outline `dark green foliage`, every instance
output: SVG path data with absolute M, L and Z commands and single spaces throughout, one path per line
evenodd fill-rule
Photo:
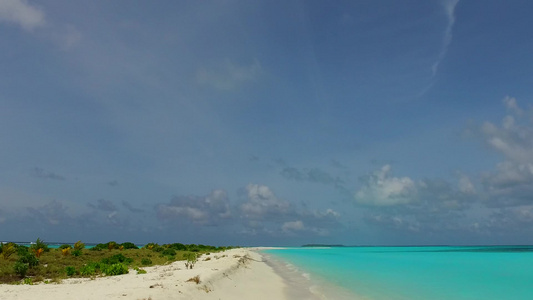
M 24 263 L 18 261 L 14 264 L 13 268 L 16 274 L 20 276 L 21 277 L 25 277 L 26 274 L 28 270 L 28 265 Z
M 112 241 L 105 243 L 98 244 L 91 248 L 91 250 L 96 251 L 108 250 L 113 249 L 118 249 L 118 245 L 116 242 Z
M 95 245 L 94 247 L 90 248 L 90 250 L 95 251 L 101 251 L 105 249 L 106 250 L 108 249 L 107 244 L 100 244 L 102 243 Z
M 147 258 L 143 258 L 141 261 L 141 264 L 144 265 L 152 265 L 153 262 L 151 262 L 153 261 Z
M 19 245 L 17 245 L 17 254 L 18 256 L 22 256 L 28 253 L 29 253 L 29 248 L 25 246 Z
M 124 242 L 126 243 L 123 243 L 120 245 L 124 247 L 124 249 L 139 249 L 136 245 L 130 242 Z
M 170 248 L 169 248 L 167 249 L 166 249 L 163 251 L 162 252 L 163 255 L 170 256 L 174 256 L 176 255 L 176 251 L 174 249 Z
M 125 257 L 125 256 L 121 254 L 117 254 L 107 258 L 103 258 L 101 261 L 102 264 L 106 264 L 110 265 L 114 264 L 121 263 L 129 264 L 133 262 L 133 259 L 131 258 Z
M 169 246 L 175 250 L 187 250 L 187 248 L 184 244 L 178 243 L 174 243 Z
M 104 267 L 102 271 L 105 275 L 110 276 L 120 275 L 129 273 L 128 268 L 128 267 L 120 263 L 114 263 L 116 264 L 107 265 Z
M 71 277 L 72 276 L 76 274 L 76 268 L 72 266 L 67 266 L 65 269 L 67 276 Z
M 152 251 L 157 252 L 161 252 L 166 249 L 164 248 L 163 247 L 158 245 L 159 246 L 155 246 L 152 250 Z
M 77 249 L 77 250 L 72 251 L 72 255 L 76 257 L 80 256 L 82 254 L 82 250 L 81 249 Z
M 34 255 L 27 252 L 23 255 L 20 255 L 18 260 L 16 261 L 22 263 L 27 264 L 29 268 L 31 268 L 37 266 L 39 263 L 39 259 L 34 256 Z

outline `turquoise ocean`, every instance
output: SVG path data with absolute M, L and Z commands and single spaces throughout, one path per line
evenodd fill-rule
M 491 246 L 487 247 L 342 247 L 320 248 L 307 247 L 264 250 L 267 259 L 278 271 L 294 273 L 290 277 L 294 278 L 296 273 L 306 281 L 309 288 L 314 289 L 315 294 L 320 294 L 322 299 L 414 300 L 442 300 L 446 299 L 465 300 L 500 300 L 504 299 L 525 300 L 533 300 L 533 246 Z

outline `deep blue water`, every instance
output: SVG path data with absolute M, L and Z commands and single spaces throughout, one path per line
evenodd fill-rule
M 345 247 L 323 248 L 289 248 L 263 251 L 266 253 L 289 263 L 295 267 L 302 273 L 310 274 L 312 280 L 320 285 L 332 285 L 344 288 L 356 294 L 372 300 L 430 300 L 450 299 L 463 300 L 469 299 L 498 300 L 504 299 L 529 300 L 533 299 L 533 246 L 491 246 L 489 247 Z M 325 295 L 330 299 L 336 299 L 331 290 Z

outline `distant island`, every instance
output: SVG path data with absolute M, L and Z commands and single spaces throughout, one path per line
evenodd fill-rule
M 345 245 L 339 244 L 334 244 L 336 245 L 330 244 L 306 244 L 301 246 L 302 247 L 346 247 Z

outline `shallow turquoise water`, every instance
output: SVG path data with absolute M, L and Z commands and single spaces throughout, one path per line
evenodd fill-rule
M 500 247 L 349 247 L 327 248 L 294 248 L 267 250 L 265 252 L 288 262 L 320 282 L 343 287 L 357 294 L 374 300 L 395 299 L 423 300 L 430 299 L 440 300 L 449 299 L 469 300 L 476 299 L 507 299 L 528 300 L 533 299 L 533 247 L 498 246 Z M 329 295 L 328 299 L 334 299 L 334 295 Z

